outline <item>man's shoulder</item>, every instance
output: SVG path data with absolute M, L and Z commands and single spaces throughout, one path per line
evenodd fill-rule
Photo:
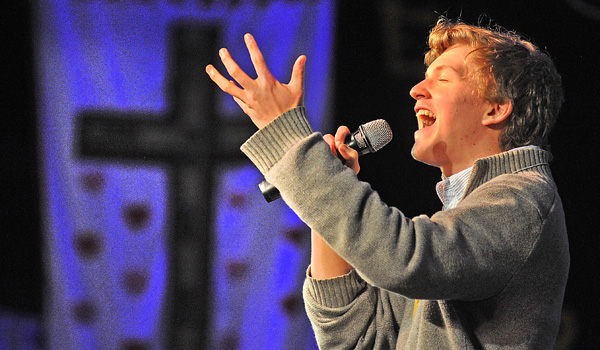
M 517 202 L 522 206 L 534 206 L 543 217 L 558 198 L 558 194 L 556 186 L 552 178 L 543 173 L 532 171 L 524 171 L 520 172 L 500 175 L 483 184 L 473 192 L 475 196 L 486 194 L 498 198 L 511 199 Z
M 487 182 L 487 185 L 496 186 L 505 186 L 511 188 L 520 189 L 524 191 L 531 191 L 554 192 L 556 191 L 556 185 L 552 177 L 544 173 L 535 171 L 523 171 L 499 175 Z M 485 186 L 486 184 L 481 185 Z

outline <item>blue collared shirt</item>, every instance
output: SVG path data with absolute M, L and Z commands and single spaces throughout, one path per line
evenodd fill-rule
M 470 167 L 448 177 L 437 183 L 436 188 L 437 194 L 443 205 L 443 210 L 447 210 L 456 207 L 461 200 L 473 168 Z

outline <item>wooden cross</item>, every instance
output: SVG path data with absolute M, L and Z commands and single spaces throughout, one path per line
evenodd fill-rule
M 210 317 L 211 238 L 213 233 L 213 212 L 212 193 L 214 181 L 214 170 L 217 163 L 245 160 L 238 147 L 254 132 L 251 124 L 244 118 L 234 118 L 240 122 L 225 121 L 217 116 L 215 105 L 215 86 L 205 74 L 205 66 L 209 63 L 216 62 L 218 29 L 214 27 L 187 24 L 174 26 L 172 33 L 174 46 L 171 76 L 171 110 L 167 119 L 149 118 L 148 113 L 108 111 L 83 111 L 78 119 L 80 153 L 82 157 L 107 158 L 123 161 L 158 162 L 168 164 L 170 171 L 170 216 L 172 231 L 170 235 L 169 305 L 166 309 L 172 314 L 167 319 L 171 344 L 168 348 L 179 349 L 199 349 L 206 348 Z

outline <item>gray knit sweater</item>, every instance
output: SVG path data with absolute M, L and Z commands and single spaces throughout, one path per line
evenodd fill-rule
M 285 113 L 254 135 L 242 146 L 242 150 L 280 191 L 287 204 L 339 254 L 356 269 L 346 275 L 327 280 L 317 280 L 307 277 L 304 287 L 306 309 L 320 347 L 328 349 L 552 349 L 557 334 L 569 264 L 569 255 L 563 209 L 549 167 L 550 154 L 540 149 L 523 149 L 506 152 L 476 161 L 463 199 L 456 208 L 439 212 L 430 217 L 423 215 L 409 219 L 399 210 L 383 203 L 377 193 L 334 157 L 320 134 L 313 132 L 306 118 L 304 108 L 300 107 Z

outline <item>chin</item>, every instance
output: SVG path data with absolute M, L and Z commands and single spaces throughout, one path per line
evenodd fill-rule
M 437 167 L 439 167 L 438 163 L 435 159 L 431 159 L 435 157 L 428 157 L 424 154 L 423 154 L 418 151 L 416 143 L 412 147 L 411 151 L 411 155 L 415 160 L 430 166 Z
M 432 165 L 428 162 L 427 162 L 425 158 L 417 152 L 416 145 L 417 144 L 414 144 L 411 150 L 411 155 L 413 158 L 414 159 L 420 162 L 424 163 L 428 165 Z

